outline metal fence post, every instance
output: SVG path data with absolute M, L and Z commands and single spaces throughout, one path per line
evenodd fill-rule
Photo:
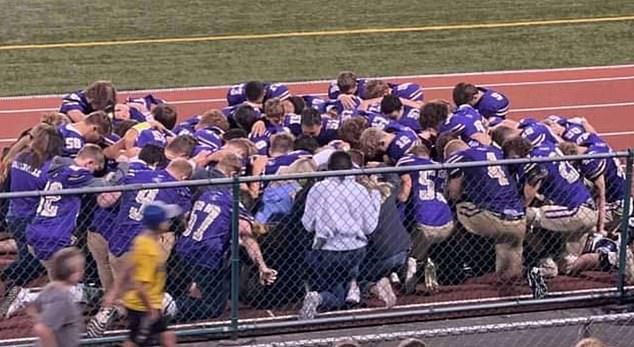
M 231 220 L 232 220 L 231 235 L 231 301 L 230 305 L 231 317 L 230 326 L 233 339 L 237 339 L 238 335 L 239 315 L 239 291 L 240 269 L 239 242 L 239 219 L 240 197 L 240 182 L 238 176 L 235 176 L 232 185 L 233 206 Z
M 628 156 L 626 162 L 626 177 L 623 207 L 623 215 L 621 223 L 621 240 L 619 256 L 618 290 L 622 299 L 625 295 L 625 274 L 626 254 L 629 240 L 629 221 L 631 205 L 632 179 L 632 173 L 634 162 L 634 149 L 628 149 Z

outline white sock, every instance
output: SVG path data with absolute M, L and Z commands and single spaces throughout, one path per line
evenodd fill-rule
M 27 290 L 27 294 L 24 297 L 25 304 L 26 303 L 31 303 L 35 301 L 39 295 L 41 293 L 36 292 L 32 292 Z
M 164 295 L 162 302 L 162 306 L 161 310 L 165 316 L 170 317 L 171 317 L 175 316 L 178 312 L 177 302 L 173 298 L 170 294 L 166 292 Z
M 87 300 L 85 300 L 84 290 L 84 286 L 81 282 L 71 288 L 70 291 L 73 297 L 73 301 L 76 303 L 83 303 Z

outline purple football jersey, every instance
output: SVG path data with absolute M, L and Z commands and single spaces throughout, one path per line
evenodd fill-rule
M 320 146 L 323 146 L 334 140 L 338 138 L 338 130 L 341 124 L 341 121 L 336 119 L 331 119 L 327 117 L 322 117 L 322 124 L 320 133 L 317 137 L 317 140 Z
M 535 122 L 533 123 L 529 123 L 521 128 L 521 136 L 529 140 L 534 146 L 538 146 L 546 144 L 552 144 L 556 145 L 559 141 L 558 140 L 550 128 L 544 124 L 539 122 Z
M 442 226 L 447 224 L 453 220 L 453 216 L 451 211 L 443 194 L 445 178 L 444 171 L 426 170 L 428 171 L 417 171 L 406 173 L 410 176 L 412 183 L 411 199 L 414 204 L 416 223 L 427 226 Z M 397 164 L 398 167 L 429 165 L 437 164 L 429 159 L 409 155 L 400 159 Z
M 10 191 L 13 192 L 43 190 L 48 180 L 48 172 L 51 162 L 50 160 L 43 163 L 42 167 L 38 168 L 34 168 L 30 165 L 32 156 L 28 153 L 22 153 L 15 158 L 11 164 L 10 175 Z M 8 216 L 16 218 L 29 218 L 35 215 L 37 207 L 39 201 L 39 197 L 23 197 L 9 200 L 9 207 Z
M 422 130 L 420 124 L 420 109 L 414 108 L 407 106 L 403 106 L 403 112 L 402 117 L 398 119 L 398 123 L 407 127 L 418 133 Z
M 148 144 L 152 144 L 161 147 L 165 147 L 167 144 L 167 139 L 164 133 L 156 129 L 145 129 L 140 131 L 135 142 L 134 147 L 142 148 Z
M 495 91 L 491 89 L 481 88 L 477 88 L 484 93 L 478 102 L 475 107 L 480 113 L 483 117 L 488 118 L 494 116 L 505 118 L 508 113 L 509 107 L 509 102 L 508 98 L 499 92 Z
M 67 124 L 58 128 L 59 133 L 64 139 L 64 156 L 74 158 L 78 153 L 84 146 L 86 142 L 84 138 L 75 127 L 71 124 Z
M 280 83 L 272 83 L 274 84 L 269 84 L 265 86 L 265 100 L 273 98 L 278 98 L 281 100 L 285 100 L 290 97 L 290 93 L 287 85 Z
M 301 121 L 301 115 L 290 113 L 285 115 L 283 122 L 283 127 L 296 137 L 302 134 Z
M 382 130 L 388 131 L 387 129 L 389 128 L 393 130 L 403 130 L 397 128 L 396 124 L 401 125 L 395 121 L 391 119 L 386 118 L 383 114 L 370 112 L 368 112 L 363 114 L 367 120 L 370 127 L 376 128 Z
M 463 195 L 467 201 L 471 202 L 480 208 L 510 217 L 520 217 L 524 215 L 524 210 L 523 203 L 518 191 L 517 184 L 513 175 L 511 175 L 507 166 L 486 166 L 482 167 L 457 168 L 449 170 L 449 174 L 451 178 L 463 176 Z M 445 162 L 450 163 L 471 162 L 478 161 L 494 161 L 504 159 L 502 152 L 496 148 L 491 146 L 480 146 L 466 149 L 453 154 Z
M 286 130 L 283 126 L 276 124 L 264 119 L 266 129 L 262 135 L 256 136 L 250 133 L 249 138 L 254 144 L 258 151 L 258 155 L 268 155 L 268 151 L 270 144 L 271 137 L 276 134 L 283 132 L 286 132 Z
M 222 112 L 225 116 L 230 122 L 231 123 L 235 123 L 234 116 L 235 111 L 241 106 L 244 104 L 238 104 L 240 105 L 230 106 L 226 107 L 221 110 Z M 258 108 L 253 108 L 254 111 L 256 116 L 256 119 L 260 119 L 262 116 L 262 110 Z
M 417 134 L 413 131 L 409 129 L 405 131 L 400 131 L 394 132 L 395 137 L 392 141 L 388 146 L 386 153 L 388 157 L 393 163 L 397 163 L 400 159 L 407 155 L 412 148 L 416 145 L 421 143 L 419 138 Z
M 222 265 L 229 247 L 231 236 L 231 219 L 233 208 L 232 194 L 229 188 L 223 187 L 217 187 L 206 190 L 193 205 L 186 229 L 175 245 L 175 251 L 181 258 L 186 259 L 190 263 L 201 265 L 213 269 L 217 269 Z M 248 214 L 241 205 L 240 211 L 241 219 Z
M 167 204 L 174 204 L 179 205 L 182 209 L 183 213 L 187 213 L 190 209 L 191 205 L 191 194 L 189 189 L 184 187 L 179 188 L 149 189 L 123 192 L 120 199 L 120 203 L 119 212 L 116 219 L 117 228 L 107 240 L 110 252 L 115 256 L 119 256 L 128 251 L 135 237 L 143 230 L 142 219 L 142 210 L 144 206 L 155 201 L 161 201 Z M 169 182 L 177 181 L 165 170 L 156 171 L 148 168 L 141 163 L 136 167 L 130 167 L 128 174 L 124 179 L 124 184 L 135 184 Z
M 421 86 L 415 83 L 404 83 L 396 85 L 392 89 L 392 94 L 398 97 L 414 101 L 423 101 L 424 97 L 423 90 Z
M 291 165 L 296 161 L 302 158 L 311 157 L 313 156 L 309 152 L 302 150 L 298 150 L 296 151 L 292 151 L 286 154 L 275 157 L 269 158 L 265 167 L 265 175 L 277 175 L 281 167 L 287 167 Z
M 330 103 L 323 99 L 316 96 L 308 95 L 307 95 L 302 96 L 302 97 L 306 105 L 307 106 L 312 108 L 315 109 L 321 113 L 326 113 L 328 109 L 326 109 L 329 104 Z
M 90 230 L 103 236 L 107 241 L 116 229 L 117 216 L 119 212 L 120 200 L 112 206 L 107 208 L 104 208 L 97 206 L 92 216 L 92 221 Z M 138 159 L 129 161 L 128 172 L 130 169 L 134 170 L 141 166 L 145 168 L 147 165 L 142 161 Z M 117 182 L 112 182 L 115 184 L 119 184 L 123 183 L 125 177 L 123 177 Z
M 342 102 L 338 100 L 333 103 L 334 107 L 336 110 L 338 115 L 340 115 L 340 118 L 352 116 L 354 111 L 358 110 L 357 109 L 360 105 L 362 101 L 361 97 L 356 96 L 354 97 L 354 101 L 355 107 L 352 109 L 345 109 Z M 341 119 L 344 120 L 346 119 Z
M 534 170 L 544 170 L 548 174 L 543 180 L 539 190 L 542 195 L 553 204 L 559 206 L 564 206 L 573 209 L 591 201 L 591 196 L 584 184 L 580 174 L 568 161 L 560 161 L 558 162 L 528 163 L 521 166 L 519 176 L 519 180 L 522 186 Z M 563 155 L 554 144 L 545 144 L 534 148 L 528 156 L 532 158 L 547 157 L 558 157 Z
M 241 104 L 245 102 L 246 101 L 246 97 L 244 91 L 245 83 L 240 83 L 242 84 L 235 85 L 229 88 L 227 92 L 226 99 L 227 97 L 227 103 L 229 106 L 233 106 Z
M 177 124 L 171 131 L 177 136 L 182 135 L 189 135 L 194 136 L 195 130 L 196 125 L 200 122 L 201 117 L 200 115 L 196 115 L 189 118 L 184 121 Z
M 223 131 L 217 128 L 213 127 L 212 128 L 198 129 L 194 134 L 194 136 L 202 147 L 213 152 L 218 151 L 223 145 L 222 132 Z
M 130 97 L 127 99 L 127 103 L 132 104 L 139 104 L 143 106 L 149 111 L 154 107 L 158 105 L 166 103 L 165 102 L 165 100 L 158 98 L 151 94 L 150 94 L 145 95 L 145 96 L 137 98 Z
M 28 244 L 32 247 L 37 258 L 41 260 L 49 259 L 57 250 L 70 246 L 72 237 L 81 205 L 81 195 L 53 195 L 40 197 L 34 221 L 28 227 L 26 233 Z M 49 171 L 49 179 L 45 187 L 45 191 L 55 191 L 63 189 L 81 188 L 92 185 L 94 180 L 93 173 L 82 167 L 72 165 L 68 166 L 51 167 Z
M 600 144 L 606 145 L 605 141 L 597 134 L 593 133 L 587 131 L 583 125 L 573 121 L 560 117 L 564 119 L 559 119 L 557 123 L 563 126 L 565 129 L 561 136 L 564 141 L 575 143 L 581 146 L 602 145 Z M 548 118 L 553 119 L 554 115 Z
M 586 159 L 576 163 L 584 177 L 592 181 L 603 174 L 606 188 L 606 201 L 609 203 L 619 202 L 623 200 L 625 188 L 625 174 L 618 158 L 607 158 L 603 159 Z M 597 144 L 589 146 L 587 154 L 600 154 L 612 152 L 609 146 L 601 144 Z
M 474 140 L 472 140 L 472 136 L 477 133 L 486 133 L 486 130 L 482 122 L 482 118 L 479 112 L 469 105 L 465 104 L 460 106 L 453 114 L 449 116 L 445 122 L 440 126 L 439 133 L 449 132 L 461 138 L 465 142 L 471 145 L 476 145 Z
M 76 110 L 81 112 L 86 115 L 94 111 L 92 107 L 88 101 L 83 90 L 78 90 L 80 91 L 73 92 L 63 96 L 62 103 L 60 107 L 60 113 L 66 114 L 70 111 Z

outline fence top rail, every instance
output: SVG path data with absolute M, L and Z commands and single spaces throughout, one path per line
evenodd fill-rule
M 441 163 L 426 165 L 399 167 L 385 167 L 330 171 L 319 171 L 311 173 L 288 174 L 222 178 L 213 178 L 174 182 L 169 182 L 123 185 L 117 185 L 102 187 L 92 187 L 56 190 L 57 191 L 29 191 L 0 193 L 0 199 L 47 196 L 90 194 L 112 192 L 135 191 L 149 189 L 162 189 L 182 187 L 195 187 L 217 185 L 228 185 L 238 183 L 264 182 L 305 179 L 316 179 L 330 177 L 357 176 L 396 173 L 402 173 L 418 171 L 441 170 L 460 168 L 468 168 L 498 165 L 514 165 L 530 163 L 537 163 L 567 161 L 575 161 L 591 159 L 602 159 L 634 157 L 634 150 L 607 153 L 576 155 L 553 157 L 545 157 L 510 159 L 506 159 L 495 161 L 482 161 L 455 163 Z

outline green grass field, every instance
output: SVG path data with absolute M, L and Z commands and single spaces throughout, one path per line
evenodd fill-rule
M 115 46 L 80 48 L 56 48 L 0 51 L 0 95 L 21 95 L 39 93 L 58 93 L 81 87 L 96 79 L 111 79 L 120 89 L 226 84 L 253 78 L 269 80 L 302 80 L 333 77 L 341 69 L 351 69 L 365 75 L 389 75 L 613 64 L 630 63 L 634 54 L 634 21 L 623 22 L 511 28 L 293 38 Z M 84 2 L 49 0 L 18 1 L 5 0 L 0 13 L 0 46 L 20 44 L 103 41 L 134 39 L 349 29 L 377 28 L 520 21 L 588 17 L 634 15 L 634 2 L 622 0 L 545 0 L 537 2 L 483 0 L 478 2 L 459 0 L 440 5 L 434 0 L 315 2 L 297 0 L 283 1 L 175 1 L 159 0 Z

